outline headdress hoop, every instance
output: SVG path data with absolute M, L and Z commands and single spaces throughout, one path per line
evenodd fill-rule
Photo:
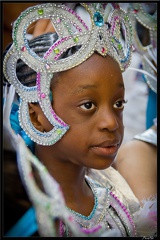
M 12 36 L 13 38 L 13 43 L 5 57 L 4 62 L 4 75 L 12 85 L 13 84 L 21 99 L 19 111 L 19 118 L 21 126 L 30 138 L 35 142 L 42 145 L 51 145 L 57 142 L 65 134 L 69 127 L 63 120 L 58 117 L 52 108 L 49 96 L 50 90 L 50 83 L 54 73 L 70 69 L 80 64 L 90 57 L 95 51 L 104 56 L 109 55 L 117 61 L 120 67 L 121 71 L 123 71 L 130 65 L 132 48 L 131 41 L 132 34 L 130 21 L 126 13 L 120 8 L 118 4 L 86 3 L 80 3 L 83 7 L 83 13 L 87 14 L 88 18 L 87 22 L 84 21 L 77 12 L 60 3 L 47 3 L 28 8 L 28 9 L 23 12 L 14 23 Z M 35 21 L 42 18 L 46 19 L 50 19 L 58 35 L 58 39 L 48 50 L 43 57 L 39 57 L 29 46 L 26 36 L 29 25 Z M 47 118 L 53 126 L 53 128 L 50 132 L 44 133 L 37 130 L 32 124 L 29 116 L 28 107 L 28 102 L 38 102 Z M 37 77 L 36 86 L 32 87 L 23 86 L 18 79 L 15 70 L 18 59 L 22 59 L 25 63 L 37 73 Z M 80 46 L 79 50 L 69 57 L 63 58 L 63 54 L 69 49 L 75 46 Z M 108 7 L 110 7 L 110 11 L 108 11 Z

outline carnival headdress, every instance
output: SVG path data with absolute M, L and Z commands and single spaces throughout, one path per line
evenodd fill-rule
M 157 8 L 155 5 L 155 12 L 151 14 L 145 10 L 145 3 L 130 3 L 129 7 L 127 12 L 128 12 L 129 17 L 132 24 L 133 34 L 133 46 L 135 49 L 135 51 L 139 53 L 142 60 L 142 66 L 143 70 L 135 68 L 137 69 L 129 68 L 137 71 L 142 72 L 144 75 L 146 82 L 151 89 L 156 93 L 157 93 Z M 142 25 L 145 29 L 148 29 L 148 36 L 149 40 L 147 45 L 145 46 L 144 46 L 139 37 L 138 32 L 136 25 L 137 22 Z
M 58 117 L 51 106 L 50 95 L 50 83 L 54 73 L 70 69 L 82 63 L 90 57 L 95 52 L 97 52 L 103 56 L 109 55 L 117 61 L 120 67 L 121 71 L 123 71 L 130 65 L 132 48 L 131 41 L 132 32 L 130 22 L 127 14 L 115 3 L 80 3 L 83 15 L 87 21 L 75 11 L 64 4 L 58 3 L 47 3 L 34 6 L 27 9 L 23 12 L 14 23 L 12 35 L 13 43 L 6 55 L 4 61 L 4 74 L 7 80 L 15 87 L 16 91 L 20 97 L 19 116 L 20 125 L 30 138 L 35 142 L 42 145 L 51 145 L 57 142 L 65 134 L 69 127 L 63 120 Z M 29 46 L 27 38 L 27 30 L 30 24 L 42 18 L 46 19 L 50 19 L 58 36 L 57 40 L 46 52 L 43 57 L 38 56 Z M 34 127 L 30 119 L 28 108 L 28 102 L 38 102 L 44 113 L 47 118 L 53 126 L 52 130 L 48 132 L 40 132 Z M 16 73 L 16 67 L 18 59 L 20 59 L 31 68 L 35 71 L 37 75 L 36 86 L 28 87 L 23 85 L 19 80 Z M 63 55 L 66 51 L 75 46 L 79 46 L 79 49 L 71 56 L 63 58 Z

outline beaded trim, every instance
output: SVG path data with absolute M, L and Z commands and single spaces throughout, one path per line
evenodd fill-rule
M 66 208 L 71 212 L 76 216 L 77 216 L 86 220 L 90 220 L 94 215 L 98 205 L 98 200 L 97 193 L 95 189 L 89 181 L 88 182 L 88 183 L 92 190 L 94 197 L 94 206 L 92 211 L 89 216 L 85 216 L 73 210 L 68 207 Z M 78 220 L 77 222 L 79 223 Z M 87 228 L 89 227 L 84 227 Z
M 134 223 L 130 214 L 126 207 L 124 205 L 113 192 L 110 192 L 110 194 L 112 197 L 111 205 L 116 211 L 118 215 L 122 221 L 128 234 L 128 236 L 134 236 L 135 238 L 136 234 L 136 229 Z M 120 207 L 120 209 L 117 205 L 117 202 Z
M 80 224 L 83 228 L 87 229 L 91 227 L 90 226 L 89 224 L 88 226 L 83 224 L 78 218 L 82 219 L 85 220 L 91 220 L 94 216 L 98 206 L 98 195 L 96 189 L 94 185 L 91 181 L 92 180 L 87 180 L 89 179 L 86 175 L 86 179 L 88 183 L 92 190 L 94 197 L 94 206 L 92 211 L 89 216 L 85 216 L 67 207 L 67 208 L 74 216 L 79 217 L 74 219 L 76 220 L 75 221 Z M 95 225 L 97 226 L 101 222 L 105 215 L 106 211 L 107 207 L 108 209 L 109 203 L 109 190 L 110 189 L 106 188 L 107 193 L 106 194 L 107 196 L 106 205 L 100 217 L 97 221 Z
M 89 15 L 91 25 L 90 26 L 74 11 L 63 4 L 59 3 L 47 3 L 34 6 L 27 9 L 23 12 L 21 14 L 14 23 L 12 33 L 13 43 L 5 57 L 3 67 L 3 71 L 6 78 L 15 88 L 21 99 L 21 103 L 19 111 L 19 118 L 21 126 L 28 136 L 35 142 L 42 145 L 51 145 L 57 142 L 65 134 L 69 127 L 64 121 L 57 116 L 52 107 L 49 96 L 50 83 L 54 73 L 70 69 L 80 64 L 86 60 L 96 51 L 103 56 L 109 55 L 117 61 L 122 72 L 131 64 L 131 57 L 132 47 L 131 43 L 132 39 L 132 33 L 131 24 L 127 14 L 120 8 L 118 4 L 114 4 L 109 3 L 105 4 L 95 3 L 81 3 Z M 42 18 L 50 19 L 59 37 L 57 41 L 51 46 L 42 58 L 40 57 L 30 49 L 26 36 L 28 28 L 30 24 Z M 54 127 L 49 133 L 42 133 L 35 129 L 31 122 L 27 108 L 27 104 L 31 102 L 39 102 L 43 112 L 47 118 Z M 35 87 L 26 87 L 21 84 L 16 75 L 16 66 L 18 59 L 22 59 L 25 63 L 37 73 L 37 81 Z M 77 45 L 82 47 L 77 52 L 70 57 L 61 60 L 61 55 L 68 49 Z M 123 28 L 125 38 L 124 43 L 121 40 L 121 28 Z M 112 9 L 108 15 L 106 13 L 106 9 L 109 4 L 111 5 Z
M 104 223 L 105 223 L 105 227 L 109 230 L 111 229 L 115 229 L 119 228 L 120 232 L 121 232 L 122 236 L 126 237 L 126 235 L 129 236 L 136 236 L 136 231 L 134 223 L 131 216 L 129 212 L 122 202 L 120 201 L 116 195 L 107 188 L 105 188 L 107 192 L 106 194 L 105 201 L 105 205 L 102 212 L 98 218 L 98 220 L 97 221 L 96 211 L 98 211 L 97 207 L 99 206 L 97 205 L 102 203 L 98 203 L 99 199 L 98 192 L 97 192 L 95 183 L 89 177 L 85 177 L 90 186 L 94 195 L 95 201 L 94 207 L 90 215 L 88 216 L 87 217 L 74 211 L 67 207 L 69 210 L 73 215 L 75 221 L 80 224 L 81 227 L 88 230 L 88 233 L 93 230 L 92 221 L 94 217 L 95 219 L 94 226 L 100 226 Z

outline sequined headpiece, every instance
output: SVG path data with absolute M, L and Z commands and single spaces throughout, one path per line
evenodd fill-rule
M 144 75 L 146 82 L 151 89 L 155 92 L 157 93 L 157 7 L 153 14 L 149 14 L 145 9 L 142 3 L 130 3 L 130 8 L 129 6 L 128 13 L 129 17 L 132 24 L 133 34 L 133 45 L 137 53 L 138 52 L 139 53 L 142 60 L 142 66 L 144 71 Z M 142 42 L 140 40 L 136 26 L 137 21 L 138 22 L 146 29 L 148 29 L 149 35 L 149 42 L 147 46 L 143 46 Z M 145 74 L 145 72 L 147 73 L 149 74 Z
M 64 4 L 58 3 L 47 3 L 28 8 L 23 12 L 14 23 L 12 35 L 13 43 L 5 57 L 4 62 L 4 74 L 7 80 L 15 87 L 16 91 L 19 95 L 21 100 L 19 108 L 19 118 L 21 126 L 30 138 L 35 142 L 42 145 L 51 145 L 55 143 L 65 134 L 69 127 L 64 121 L 57 116 L 52 107 L 49 96 L 50 90 L 50 83 L 54 73 L 70 69 L 82 63 L 90 57 L 95 51 L 104 56 L 109 55 L 117 61 L 120 67 L 121 71 L 123 71 L 130 65 L 132 48 L 131 43 L 131 25 L 128 17 L 124 10 L 120 8 L 118 4 L 114 3 L 80 3 L 81 7 L 85 16 L 85 20 L 75 11 L 71 9 Z M 58 35 L 58 39 L 48 50 L 43 57 L 39 57 L 29 46 L 26 36 L 28 27 L 34 22 L 41 18 L 50 19 Z M 28 102 L 38 102 L 44 113 L 47 118 L 53 126 L 52 130 L 48 132 L 41 132 L 36 129 L 31 122 L 28 109 Z M 37 77 L 36 86 L 32 87 L 27 87 L 21 84 L 16 75 L 16 65 L 19 58 L 37 73 Z M 62 58 L 62 54 L 70 48 L 76 46 L 80 46 L 79 50 L 70 57 Z

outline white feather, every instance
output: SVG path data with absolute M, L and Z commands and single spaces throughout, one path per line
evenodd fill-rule
M 154 199 L 146 199 L 142 201 L 143 205 L 138 211 L 133 214 L 133 219 L 136 227 L 137 235 L 137 236 L 141 236 L 148 237 L 155 236 L 155 235 L 157 232 L 157 200 L 156 195 Z

